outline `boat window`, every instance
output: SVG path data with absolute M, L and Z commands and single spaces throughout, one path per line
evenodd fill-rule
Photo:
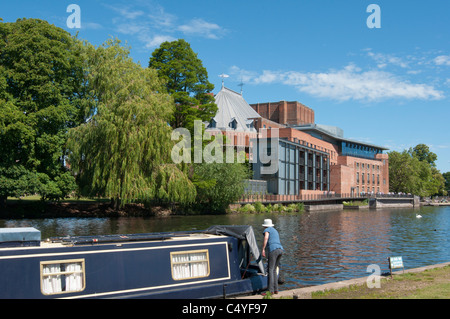
M 193 251 L 171 252 L 170 254 L 171 262 L 172 276 L 174 280 L 179 280 L 195 278 L 205 277 L 209 276 L 210 271 L 209 264 L 209 255 L 208 250 L 197 250 Z
M 49 295 L 81 291 L 85 289 L 85 263 L 84 259 L 75 259 L 77 260 L 45 261 L 40 263 L 41 285 L 41 290 L 44 295 Z

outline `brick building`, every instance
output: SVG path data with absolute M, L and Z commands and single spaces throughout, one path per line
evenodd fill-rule
M 382 152 L 388 149 L 380 146 L 344 138 L 344 133 L 341 128 L 333 126 L 314 124 L 314 111 L 300 103 L 282 101 L 277 102 L 251 104 L 249 105 L 263 117 L 255 120 L 255 128 L 259 131 L 268 130 L 267 136 L 271 137 L 270 130 L 277 128 L 280 141 L 278 146 L 280 154 L 279 166 L 280 172 L 274 175 L 266 176 L 259 174 L 258 170 L 261 164 L 255 164 L 255 178 L 267 180 L 269 193 L 283 195 L 300 194 L 322 194 L 326 192 L 354 195 L 364 193 L 389 193 L 389 168 L 388 155 Z M 290 162 L 286 161 L 286 154 L 293 152 Z
M 306 195 L 323 194 L 330 191 L 339 194 L 355 195 L 362 193 L 389 193 L 389 168 L 388 155 L 383 153 L 387 148 L 344 138 L 344 133 L 342 129 L 335 126 L 321 125 L 314 123 L 314 110 L 298 102 L 289 102 L 285 101 L 250 104 L 246 102 L 242 95 L 223 86 L 221 90 L 215 97 L 216 103 L 219 109 L 216 115 L 207 126 L 206 131 L 221 131 L 234 146 L 240 146 L 249 151 L 254 145 L 258 146 L 265 137 L 270 138 L 273 134 L 277 133 L 278 168 L 277 172 L 272 174 L 261 174 L 261 169 L 264 165 L 258 157 L 250 156 L 253 161 L 254 179 L 266 181 L 268 193 L 282 195 Z M 275 148 L 270 145 L 266 148 L 269 153 Z
M 269 102 L 265 103 L 249 104 L 260 116 L 264 118 L 280 124 L 289 125 L 299 125 L 310 124 L 314 123 L 314 111 L 310 108 L 296 101 L 289 102 L 285 101 L 281 101 L 277 102 Z

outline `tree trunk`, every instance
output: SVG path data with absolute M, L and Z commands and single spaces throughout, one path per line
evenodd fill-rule
M 112 198 L 111 197 L 111 202 L 110 207 L 114 209 L 116 211 L 118 211 L 120 208 L 121 200 L 117 198 L 118 199 Z

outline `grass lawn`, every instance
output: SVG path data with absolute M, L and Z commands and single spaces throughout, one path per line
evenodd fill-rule
M 76 203 L 91 202 L 110 202 L 110 199 L 100 198 L 87 198 L 81 197 L 83 198 L 67 198 L 63 200 L 60 201 L 63 202 L 70 202 Z M 40 201 L 42 196 L 38 195 L 29 195 L 31 196 L 26 196 L 21 198 L 9 197 L 7 199 L 8 202 L 27 201 Z
M 392 279 L 384 277 L 381 281 L 381 288 L 374 288 L 370 289 L 365 285 L 357 285 L 336 290 L 321 292 L 315 292 L 311 295 L 313 299 L 450 299 L 450 266 L 432 269 L 417 273 L 396 274 Z

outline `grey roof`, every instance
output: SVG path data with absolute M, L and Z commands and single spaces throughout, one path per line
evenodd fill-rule
M 348 139 L 343 137 L 343 130 L 337 127 L 324 125 L 314 124 L 307 124 L 305 125 L 297 125 L 291 127 L 298 130 L 308 132 L 314 131 L 328 136 L 335 140 L 339 141 L 346 142 L 363 145 L 369 147 L 376 148 L 382 150 L 388 150 L 388 148 L 364 142 Z
M 236 120 L 236 131 L 257 131 L 253 127 L 248 119 L 261 117 L 245 100 L 242 95 L 223 86 L 222 89 L 215 96 L 215 102 L 218 108 L 216 115 L 213 119 L 216 123 L 216 129 L 231 129 L 229 124 L 234 120 Z M 211 124 L 210 126 L 207 128 L 211 128 Z

